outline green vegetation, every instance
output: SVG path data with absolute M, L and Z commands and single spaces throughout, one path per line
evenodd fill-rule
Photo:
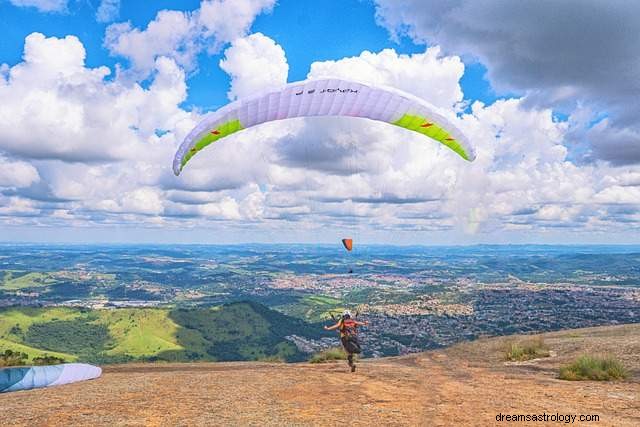
M 123 362 L 136 359 L 148 360 L 167 352 L 183 349 L 176 343 L 176 333 L 178 326 L 170 320 L 168 310 L 152 309 L 91 310 L 64 308 L 13 308 L 0 311 L 0 348 L 26 353 L 33 362 L 36 358 L 52 357 L 72 361 L 79 359 L 97 363 L 108 363 Z
M 65 360 L 54 356 L 46 355 L 45 356 L 37 357 L 32 360 L 33 364 L 36 365 L 40 366 L 47 365 L 55 365 L 65 363 Z
M 27 353 L 21 352 L 15 352 L 11 350 L 6 350 L 0 354 L 0 367 L 19 366 L 26 365 L 29 357 Z M 43 355 L 32 359 L 31 364 L 39 366 L 46 365 L 52 365 L 65 363 L 65 360 L 61 358 L 49 355 Z
M 19 334 L 27 331 L 32 324 L 61 320 L 72 320 L 77 318 L 87 311 L 68 308 L 40 308 L 23 307 L 19 308 L 15 308 L 0 310 L 0 339 L 9 335 L 18 333 Z
M 48 309 L 24 307 L 22 308 L 16 308 L 0 310 L 0 350 L 10 350 L 27 354 L 29 359 L 33 360 L 33 358 L 42 357 L 48 354 L 57 357 L 70 361 L 75 361 L 78 357 L 67 353 L 58 353 L 44 350 L 27 345 L 24 341 L 25 332 L 34 324 L 46 323 L 61 320 L 69 320 L 74 319 L 81 315 L 80 310 L 65 308 L 46 308 Z
M 88 316 L 80 319 L 57 321 L 53 321 L 45 323 L 39 323 L 31 325 L 24 337 L 24 342 L 33 347 L 59 352 L 68 352 L 77 355 L 86 360 L 93 360 L 92 355 L 102 353 L 113 346 L 113 344 L 108 330 L 105 326 L 92 323 L 94 319 Z
M 28 358 L 31 360 L 38 357 L 42 357 L 49 354 L 62 358 L 68 361 L 74 361 L 78 359 L 76 356 L 70 354 L 58 353 L 35 348 L 22 344 L 3 339 L 0 339 L 0 352 L 10 350 L 15 352 L 19 352 L 27 354 Z
M 325 363 L 330 361 L 339 360 L 346 360 L 347 355 L 342 347 L 334 347 L 319 352 L 314 354 L 309 360 L 310 363 Z
M 515 342 L 508 342 L 505 352 L 505 360 L 510 361 L 523 361 L 550 356 L 549 348 L 541 337 L 536 337 L 536 338 Z
M 623 365 L 616 359 L 612 356 L 599 357 L 599 356 L 582 355 L 572 363 L 561 367 L 559 373 L 559 379 L 574 381 L 587 380 L 606 381 L 615 380 L 619 380 L 627 378 L 629 374 Z
M 252 302 L 227 304 L 216 308 L 178 309 L 171 312 L 170 316 L 173 321 L 180 326 L 176 336 L 179 344 L 192 353 L 189 358 L 224 361 L 235 360 L 259 360 L 272 357 L 282 358 L 287 361 L 299 361 L 304 357 L 293 344 L 284 339 L 289 335 L 311 335 L 316 334 L 315 328 L 300 320 L 282 314 Z
M 165 352 L 184 350 L 176 341 L 176 336 L 179 326 L 169 318 L 169 311 L 165 309 L 119 309 L 117 310 L 106 310 L 98 312 L 99 316 L 96 322 L 108 329 L 109 334 L 114 341 L 115 345 L 106 351 L 106 355 L 111 356 L 125 355 L 134 358 L 146 358 L 158 356 Z
M 15 352 L 11 350 L 6 350 L 2 353 L 0 353 L 0 367 L 18 366 L 25 365 L 28 358 L 28 354 L 20 352 Z
M 29 288 L 46 287 L 56 282 L 49 274 L 39 272 L 23 273 L 12 271 L 7 271 L 3 277 L 2 288 L 5 290 L 10 290 L 14 291 Z
M 63 308 L 13 308 L 0 310 L 0 350 L 26 355 L 25 363 L 48 363 L 56 360 L 73 361 L 78 360 L 96 363 L 113 363 L 141 360 L 189 361 L 194 360 L 237 360 L 300 361 L 305 357 L 296 346 L 285 338 L 290 335 L 321 337 L 321 330 L 299 319 L 289 317 L 254 302 L 240 302 L 209 308 L 175 309 L 153 308 L 98 310 Z

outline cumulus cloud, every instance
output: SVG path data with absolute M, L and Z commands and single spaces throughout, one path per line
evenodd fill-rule
M 277 88 L 286 83 L 289 69 L 284 50 L 270 38 L 260 33 L 255 33 L 243 38 L 237 39 L 224 52 L 225 58 L 220 61 L 220 66 L 231 78 L 231 87 L 227 96 L 232 100 L 251 95 L 263 90 Z
M 111 72 L 107 67 L 86 68 L 84 64 L 85 52 L 83 45 L 75 36 L 47 38 L 38 32 L 26 37 L 23 60 L 8 70 L 7 79 L 0 82 L 0 95 L 5 100 L 0 107 L 0 149 L 12 155 L 35 159 L 53 159 L 90 162 L 129 158 L 142 155 L 145 150 L 143 143 L 153 137 L 155 129 L 168 127 L 186 115 L 176 107 L 187 95 L 183 71 L 169 58 L 158 58 L 154 64 L 155 74 L 150 88 L 144 89 L 137 84 L 126 85 L 117 81 L 107 82 L 103 79 Z
M 170 57 L 180 65 L 189 71 L 195 68 L 197 55 L 204 50 L 215 51 L 225 44 L 246 34 L 256 16 L 271 10 L 276 0 L 203 0 L 195 11 L 187 12 L 172 10 L 163 10 L 143 29 L 134 28 L 130 22 L 116 23 L 106 28 L 105 45 L 112 55 L 122 56 L 130 61 L 134 70 L 145 73 L 151 70 L 156 58 L 160 56 Z
M 637 77 L 640 73 L 640 56 L 637 49 L 640 30 L 640 4 L 633 2 L 604 2 L 593 0 L 504 2 L 499 0 L 480 2 L 469 1 L 376 0 L 378 21 L 395 36 L 407 34 L 415 40 L 441 45 L 448 52 L 474 57 L 486 65 L 492 86 L 499 91 L 513 91 L 528 94 L 528 103 L 549 106 L 570 111 L 578 101 L 590 102 L 595 112 L 604 109 L 613 115 L 608 125 L 614 136 L 605 139 L 587 138 L 594 146 L 592 160 L 603 159 L 615 164 L 638 163 L 638 141 L 637 134 L 640 130 L 638 99 L 640 95 L 640 86 Z
M 271 12 L 276 0 L 209 0 L 202 2 L 197 16 L 198 22 L 203 28 L 205 37 L 211 37 L 213 43 L 211 47 L 215 51 L 223 44 L 231 41 L 246 34 L 254 20 L 259 14 Z
M 61 12 L 66 10 L 68 2 L 68 0 L 8 0 L 14 5 L 20 7 L 32 7 L 42 12 Z
M 197 31 L 190 18 L 190 14 L 181 11 L 161 10 L 157 15 L 155 19 L 148 24 L 146 29 L 142 30 L 135 28 L 128 22 L 113 24 L 106 28 L 105 39 L 105 45 L 113 55 L 122 56 L 130 60 L 134 68 L 145 71 L 151 70 L 157 56 L 171 56 L 179 65 L 191 67 L 198 52 L 197 45 Z
M 634 190 L 615 190 L 616 195 L 601 191 L 621 185 L 612 168 L 605 165 L 577 165 L 571 162 L 565 138 L 572 132 L 572 123 L 555 121 L 552 109 L 529 105 L 526 97 L 500 100 L 490 105 L 475 102 L 468 113 L 459 112 L 463 95 L 459 81 L 465 70 L 459 57 L 443 55 L 439 47 L 431 47 L 421 54 L 401 55 L 390 49 L 379 52 L 363 52 L 360 56 L 313 63 L 308 78 L 340 77 L 349 78 L 355 75 L 372 83 L 399 87 L 426 99 L 449 113 L 449 117 L 472 139 L 478 150 L 478 159 L 472 163 L 463 162 L 447 149 L 414 133 L 383 124 L 357 119 L 323 118 L 298 119 L 268 124 L 239 133 L 194 158 L 181 177 L 184 181 L 176 201 L 202 206 L 210 201 L 208 190 L 218 190 L 239 199 L 246 196 L 246 189 L 255 182 L 260 189 L 254 203 L 262 206 L 254 215 L 263 225 L 273 221 L 296 223 L 302 230 L 317 227 L 348 228 L 364 224 L 377 229 L 427 231 L 459 231 L 484 235 L 509 230 L 548 232 L 560 228 L 588 232 L 614 229 L 637 213 L 619 210 L 619 206 L 639 201 Z M 236 80 L 233 84 L 252 84 L 252 74 L 233 73 L 245 64 L 251 69 L 256 55 L 237 55 L 234 68 L 226 69 Z M 630 172 L 624 182 L 634 184 L 634 172 Z M 235 167 L 224 167 L 225 158 Z M 247 219 L 240 202 L 240 214 Z M 215 188 L 215 182 L 226 184 Z M 232 176 L 234 185 L 227 185 Z
M 172 59 L 162 57 L 156 58 L 151 82 L 147 88 L 117 79 L 105 80 L 110 71 L 107 67 L 89 68 L 84 64 L 85 51 L 81 42 L 74 36 L 59 38 L 33 33 L 26 38 L 22 61 L 6 69 L 5 78 L 0 81 L 0 95 L 7 98 L 0 108 L 0 193 L 6 196 L 1 202 L 9 207 L 3 211 L 35 212 L 38 208 L 46 208 L 43 212 L 60 212 L 88 221 L 112 220 L 111 214 L 158 215 L 163 212 L 162 189 L 155 188 L 161 176 L 170 173 L 168 161 L 176 145 L 191 124 L 190 115 L 177 107 L 186 97 L 185 74 Z
M 380 84 L 401 89 L 426 100 L 435 106 L 450 109 L 463 100 L 463 96 L 459 81 L 464 71 L 464 65 L 458 56 L 443 56 L 439 47 L 435 46 L 427 49 L 425 53 L 408 55 L 398 54 L 392 49 L 386 49 L 378 53 L 374 53 L 366 51 L 355 57 L 344 58 L 336 61 L 326 61 L 312 63 L 309 78 L 320 78 L 335 77 L 349 79 L 358 79 L 375 84 Z
M 106 79 L 108 67 L 87 68 L 84 49 L 77 37 L 54 38 L 35 33 L 27 37 L 23 59 L 16 64 L 3 66 L 0 83 L 0 156 L 0 223 L 7 225 L 119 226 L 251 230 L 251 236 L 265 233 L 281 240 L 284 232 L 324 239 L 347 230 L 383 233 L 382 240 L 405 232 L 414 243 L 438 233 L 453 235 L 499 236 L 506 232 L 551 233 L 560 228 L 576 232 L 593 233 L 636 230 L 640 213 L 640 167 L 628 164 L 623 171 L 604 162 L 574 163 L 566 143 L 574 124 L 555 120 L 551 108 L 528 104 L 528 97 L 503 99 L 487 105 L 477 101 L 467 109 L 459 108 L 464 96 L 460 84 L 465 68 L 459 57 L 444 54 L 436 46 L 414 55 L 401 55 L 390 49 L 310 65 L 309 78 L 351 77 L 354 69 L 362 79 L 407 90 L 437 105 L 476 144 L 478 156 L 474 163 L 465 162 L 445 147 L 418 134 L 396 127 L 357 118 L 306 118 L 269 123 L 239 132 L 197 154 L 178 179 L 171 173 L 170 164 L 176 147 L 201 118 L 199 111 L 187 112 L 179 107 L 186 95 L 185 73 L 174 58 L 159 56 L 153 60 L 151 79 L 145 87 L 120 78 Z M 261 33 L 235 39 L 226 52 L 222 67 L 232 78 L 231 99 L 286 82 L 287 62 L 282 48 Z M 258 80 L 250 70 L 268 69 Z
M 147 187 L 141 187 L 126 193 L 121 196 L 119 205 L 123 211 L 127 212 L 151 214 L 160 214 L 163 210 L 163 203 L 161 199 L 161 195 L 158 189 Z

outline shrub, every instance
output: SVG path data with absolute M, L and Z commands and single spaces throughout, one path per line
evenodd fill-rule
M 516 342 L 511 342 L 507 343 L 507 347 L 505 353 L 505 360 L 512 361 L 524 361 L 544 357 L 549 357 L 550 355 L 549 349 L 542 338 L 538 337 L 537 338 Z
M 624 379 L 628 377 L 628 372 L 620 362 L 612 356 L 606 356 L 602 357 L 586 355 L 582 355 L 572 363 L 561 367 L 559 373 L 559 379 L 574 381 L 587 380 L 592 380 L 603 381 Z
M 28 358 L 27 354 L 19 352 L 15 352 L 11 350 L 5 350 L 4 353 L 0 353 L 0 367 L 5 366 L 18 366 L 25 365 Z
M 54 356 L 46 355 L 45 353 L 45 355 L 38 357 L 33 358 L 32 363 L 33 361 L 33 365 L 41 366 L 44 365 L 55 365 L 65 363 L 65 360 L 61 358 Z
M 340 347 L 333 347 L 316 353 L 310 358 L 309 363 L 324 363 L 329 361 L 338 360 L 346 360 L 347 356 L 346 352 Z

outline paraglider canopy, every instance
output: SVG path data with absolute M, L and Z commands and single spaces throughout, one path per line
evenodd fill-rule
M 475 160 L 475 151 L 466 137 L 431 104 L 411 94 L 399 90 L 378 85 L 371 85 L 343 79 L 321 79 L 291 83 L 279 89 L 256 94 L 233 102 L 207 115 L 187 136 L 175 154 L 173 168 L 175 175 L 179 175 L 190 159 L 205 147 L 232 134 L 266 122 L 288 119 L 297 117 L 330 116 L 355 117 L 387 123 L 413 131 L 446 146 L 465 160 L 471 161 Z
M 0 393 L 31 389 L 36 388 L 55 386 L 93 379 L 100 377 L 102 373 L 101 368 L 91 365 L 79 363 L 69 363 L 65 364 L 44 366 L 22 367 L 5 368 L 0 369 Z
M 352 251 L 353 245 L 353 240 L 350 238 L 344 238 L 343 240 L 342 238 L 342 243 L 347 251 Z

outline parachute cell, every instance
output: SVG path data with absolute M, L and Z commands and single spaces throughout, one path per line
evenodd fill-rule
M 471 161 L 475 159 L 475 152 L 465 136 L 440 114 L 435 107 L 423 100 L 400 90 L 339 79 L 325 79 L 321 80 L 310 80 L 289 84 L 278 90 L 268 92 L 236 101 L 206 116 L 187 136 L 176 153 L 173 164 L 174 173 L 178 176 L 186 164 L 195 154 L 210 144 L 234 133 L 266 122 L 298 117 L 323 116 L 336 116 L 359 117 L 389 123 L 424 135 L 445 145 L 466 160 Z
M 341 239 L 344 246 L 347 251 L 352 251 L 353 245 L 353 240 L 350 238 Z
M 22 367 L 17 367 L 0 369 L 0 392 L 7 392 L 54 386 L 98 378 L 102 372 L 101 368 L 92 365 L 75 363 L 65 364 L 46 366 Z

